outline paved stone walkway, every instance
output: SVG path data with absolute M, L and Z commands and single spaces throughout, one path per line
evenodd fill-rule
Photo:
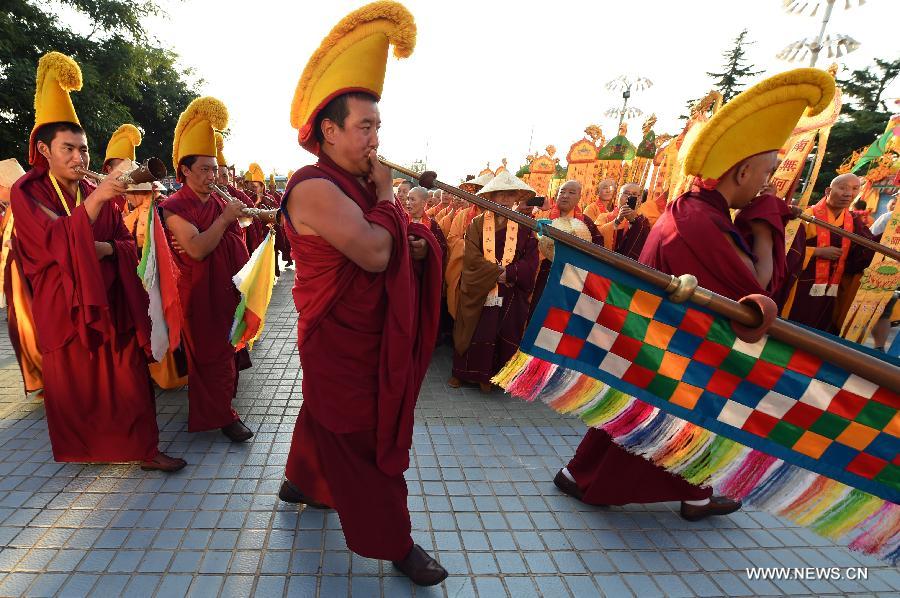
M 4 596 L 249 596 L 481 596 L 598 596 L 841 595 L 900 596 L 900 575 L 895 568 L 851 552 L 764 513 L 748 511 L 709 522 L 688 523 L 678 518 L 673 503 L 604 509 L 587 506 L 560 494 L 550 481 L 584 434 L 581 422 L 558 415 L 542 405 L 446 387 L 451 355 L 446 348 L 437 352 L 417 408 L 412 466 L 407 475 L 414 539 L 436 555 L 452 576 L 439 588 L 415 588 L 387 564 L 356 557 L 347 551 L 336 513 L 301 510 L 276 499 L 300 402 L 300 375 L 295 347 L 295 316 L 287 280 L 276 286 L 265 334 L 253 351 L 254 368 L 241 377 L 237 409 L 257 435 L 245 445 L 230 444 L 220 433 L 188 434 L 186 392 L 165 392 L 157 399 L 162 449 L 188 460 L 189 466 L 174 476 L 143 472 L 137 466 L 60 464 L 53 462 L 41 401 L 22 396 L 20 380 L 5 332 L 0 337 L 0 592 Z M 758 566 L 869 567 L 865 581 L 750 581 L 744 568 Z

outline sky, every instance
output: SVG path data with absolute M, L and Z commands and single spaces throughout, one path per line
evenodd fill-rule
M 774 58 L 788 43 L 818 34 L 822 11 L 815 18 L 786 14 L 780 0 L 557 0 L 551 2 L 479 0 L 436 1 L 405 0 L 418 28 L 417 46 L 410 59 L 390 59 L 380 108 L 382 119 L 380 154 L 402 165 L 421 159 L 449 183 L 506 159 L 513 170 L 525 163 L 525 155 L 554 144 L 563 163 L 569 146 L 582 137 L 585 126 L 598 123 L 608 140 L 615 135 L 617 120 L 603 113 L 621 103 L 620 93 L 607 91 L 605 83 L 621 75 L 646 77 L 654 83 L 648 90 L 634 93 L 631 102 L 645 114 L 628 122 L 630 139 L 637 144 L 643 120 L 651 113 L 658 115 L 657 133 L 679 133 L 686 100 L 703 96 L 713 85 L 706 72 L 721 69 L 723 52 L 745 26 L 748 30 L 748 59 L 763 73 L 753 80 L 798 66 Z M 284 174 L 315 159 L 299 147 L 289 121 L 290 103 L 305 62 L 334 25 L 364 0 L 297 1 L 261 0 L 241 4 L 216 0 L 159 0 L 168 15 L 147 19 L 147 26 L 163 45 L 179 53 L 181 65 L 192 68 L 203 81 L 199 93 L 220 98 L 229 109 L 231 134 L 224 153 L 240 172 L 253 160 L 260 163 L 265 172 Z M 886 34 L 885 24 L 897 22 L 897 0 L 869 0 L 861 7 L 853 0 L 850 11 L 838 0 L 827 32 L 847 34 L 863 44 L 839 64 L 855 70 L 873 64 L 873 58 L 900 58 L 898 36 Z M 888 89 L 888 98 L 900 96 L 900 84 Z M 832 61 L 823 55 L 816 66 L 826 68 Z

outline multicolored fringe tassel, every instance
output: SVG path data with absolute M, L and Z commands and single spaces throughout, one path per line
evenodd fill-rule
M 539 399 L 559 413 L 576 415 L 587 425 L 606 431 L 616 443 L 633 454 L 640 455 L 695 484 L 711 486 L 716 493 L 742 500 L 746 505 L 778 515 L 851 549 L 875 556 L 896 565 L 900 560 L 900 506 L 745 446 L 672 415 L 576 371 L 567 369 L 519 351 L 492 380 L 513 396 L 528 401 Z

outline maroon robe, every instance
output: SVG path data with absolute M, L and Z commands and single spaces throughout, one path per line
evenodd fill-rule
M 25 275 L 33 290 L 33 312 L 37 343 L 42 356 L 46 416 L 54 457 L 57 461 L 94 462 L 152 460 L 158 453 L 158 429 L 145 352 L 149 347 L 148 298 L 136 274 L 137 258 L 134 240 L 125 227 L 119 210 L 109 201 L 102 206 L 95 222 L 91 223 L 83 205 L 75 207 L 76 198 L 62 190 L 72 215 L 68 217 L 44 167 L 37 165 L 15 183 L 10 194 L 14 214 L 18 255 Z M 98 261 L 94 241 L 112 243 L 115 254 Z M 86 199 L 95 187 L 84 181 L 80 183 L 82 197 Z
M 276 255 L 280 254 L 282 259 L 289 265 L 292 263 L 291 248 L 283 224 L 276 223 L 274 228 L 275 234 L 275 247 Z M 282 195 L 266 191 L 264 197 L 267 203 L 267 209 L 280 207 Z M 276 264 L 277 273 L 280 274 L 280 264 Z
M 530 321 L 546 285 L 552 265 L 552 261 L 541 257 L 538 271 L 531 299 L 528 315 L 528 321 Z M 603 238 L 598 228 L 589 217 L 582 215 L 579 217 L 586 225 L 591 235 L 591 239 L 592 243 L 603 246 Z
M 266 227 L 259 219 L 253 218 L 248 226 L 242 229 L 243 231 L 248 254 L 252 254 L 255 249 L 261 244 L 264 239 L 267 232 Z M 243 202 L 248 208 L 254 208 L 255 204 L 251 198 L 246 194 L 232 185 L 228 185 L 227 190 L 231 196 Z
M 196 261 L 183 252 L 172 252 L 178 271 L 178 288 L 183 314 L 182 331 L 183 343 L 188 363 L 189 386 L 188 390 L 189 404 L 188 432 L 194 432 L 222 428 L 237 420 L 239 416 L 231 406 L 237 391 L 239 360 L 243 355 L 236 353 L 230 341 L 230 331 L 240 295 L 231 279 L 250 258 L 239 226 L 236 221 L 229 225 L 215 249 L 202 260 Z M 213 192 L 204 204 L 188 185 L 184 186 L 160 204 L 163 210 L 181 217 L 202 232 L 208 229 L 223 211 L 226 201 Z
M 768 225 L 773 235 L 773 270 L 772 277 L 766 288 L 766 293 L 775 299 L 779 307 L 783 306 L 782 294 L 787 272 L 785 244 L 785 226 L 792 216 L 790 208 L 786 201 L 772 194 L 756 197 L 749 206 L 740 210 L 735 218 L 734 223 L 748 247 L 752 250 L 753 246 L 753 237 L 751 222 L 758 221 Z
M 816 226 L 803 224 L 800 229 L 787 256 L 787 269 L 785 298 L 786 302 L 793 286 L 794 292 L 787 319 L 833 334 L 838 334 L 844 316 L 838 313 L 839 303 L 844 302 L 849 307 L 850 294 L 854 295 L 858 287 L 858 276 L 871 262 L 874 252 L 860 245 L 851 242 L 843 273 L 838 296 L 811 296 L 810 291 L 815 281 L 817 258 L 812 257 L 804 268 L 806 252 L 817 247 L 817 235 L 810 236 L 805 233 L 808 228 L 815 230 Z M 869 229 L 858 215 L 853 214 L 853 232 L 868 239 L 875 239 Z M 841 248 L 843 237 L 831 232 L 830 237 L 831 246 Z M 841 226 L 841 220 L 836 225 Z
M 649 220 L 644 215 L 638 215 L 627 229 L 616 229 L 613 242 L 613 251 L 634 260 L 638 260 L 651 230 L 652 226 Z
M 448 255 L 448 246 L 446 238 L 443 232 L 435 219 L 430 219 L 430 225 L 429 230 L 435 238 L 441 253 L 442 272 L 446 266 Z
M 439 249 L 433 235 L 421 224 L 409 224 L 405 212 L 394 203 L 378 202 L 373 185 L 361 183 L 323 154 L 316 165 L 299 169 L 288 184 L 284 196 L 299 182 L 320 177 L 333 183 L 359 206 L 367 220 L 388 230 L 393 239 L 393 252 L 386 272 L 367 273 L 319 236 L 297 234 L 285 212 L 285 226 L 296 263 L 294 299 L 298 314 L 298 346 L 303 375 L 302 385 L 303 403 L 294 431 L 285 477 L 312 499 L 336 507 L 349 549 L 365 557 L 401 561 L 412 547 L 404 470 L 408 469 L 415 403 L 436 340 L 442 275 Z M 425 262 L 413 262 L 409 255 L 407 235 L 424 238 L 430 247 Z
M 506 268 L 506 284 L 499 284 L 498 294 L 502 299 L 502 306 L 484 307 L 486 296 L 497 280 L 496 265 L 488 262 L 483 256 L 482 234 L 484 214 L 473 219 L 466 233 L 463 273 L 461 277 L 459 306 L 454 328 L 454 341 L 453 376 L 461 380 L 474 383 L 488 383 L 516 352 L 523 336 L 529 313 L 530 297 L 534 289 L 539 257 L 536 239 L 530 228 L 519 225 L 515 257 Z M 495 252 L 498 259 L 503 255 L 506 241 L 506 227 L 495 229 Z
M 733 299 L 739 299 L 752 293 L 764 293 L 754 275 L 740 259 L 723 235 L 729 235 L 748 257 L 752 255 L 732 222 L 726 201 L 718 191 L 701 190 L 683 195 L 670 205 L 657 221 L 647 238 L 639 261 L 668 274 L 677 275 L 693 273 L 701 286 Z M 606 432 L 591 427 L 567 467 L 583 494 L 583 501 L 590 504 L 616 505 L 679 500 L 701 500 L 712 496 L 712 488 L 694 485 L 654 464 L 645 458 L 631 454 L 614 443 Z

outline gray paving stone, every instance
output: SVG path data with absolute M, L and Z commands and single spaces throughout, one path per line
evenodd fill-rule
M 622 596 L 634 596 L 633 591 L 626 584 L 624 578 L 620 575 L 598 575 L 594 577 L 595 581 L 605 596 L 612 598 Z

